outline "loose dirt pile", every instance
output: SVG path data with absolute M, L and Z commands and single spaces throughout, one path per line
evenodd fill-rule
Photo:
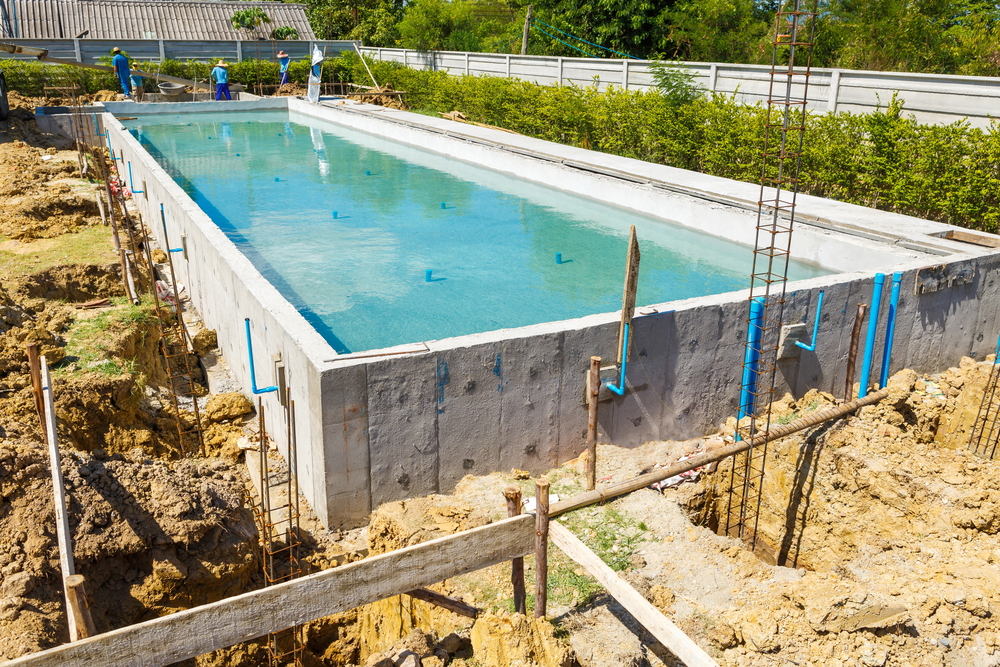
M 101 632 L 239 593 L 251 587 L 258 570 L 255 545 L 256 531 L 251 512 L 243 505 L 243 482 L 229 463 L 181 461 L 172 464 L 151 460 L 139 449 L 127 458 L 97 450 L 93 456 L 62 449 L 62 469 L 68 492 L 69 512 L 77 571 L 86 577 L 96 629 Z M 55 520 L 47 451 L 36 439 L 0 439 L 0 488 L 5 509 L 0 521 L 0 559 L 2 578 L 0 593 L 0 658 L 11 658 L 68 641 L 62 602 L 58 549 L 54 534 Z

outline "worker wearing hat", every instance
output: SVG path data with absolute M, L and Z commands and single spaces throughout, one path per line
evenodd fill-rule
M 121 51 L 120 47 L 115 47 L 111 50 L 113 55 L 112 62 L 112 66 L 121 86 L 122 90 L 126 97 L 131 97 L 130 73 L 130 69 L 127 57 Z
M 224 61 L 220 60 L 212 71 L 211 76 L 212 80 L 216 83 L 216 101 L 221 100 L 224 94 L 226 100 L 231 100 L 229 88 L 227 65 Z
M 279 86 L 282 86 L 288 83 L 288 70 L 290 62 L 290 56 L 282 50 L 275 56 L 279 59 L 280 67 L 280 81 Z

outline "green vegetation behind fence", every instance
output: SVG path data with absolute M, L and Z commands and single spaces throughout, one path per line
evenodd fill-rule
M 738 104 L 732 97 L 704 95 L 683 104 L 655 90 L 625 90 L 613 86 L 602 92 L 593 87 L 542 85 L 501 77 L 453 76 L 444 72 L 409 69 L 397 63 L 367 60 L 379 82 L 407 92 L 405 99 L 411 109 L 432 113 L 460 110 L 471 120 L 506 128 L 526 135 L 747 182 L 759 182 L 765 108 Z M 1000 229 L 1000 122 L 994 122 L 988 131 L 972 128 L 965 121 L 946 125 L 923 125 L 904 113 L 904 100 L 892 98 L 876 113 L 809 114 L 802 170 L 801 192 L 990 232 Z M 361 83 L 371 83 L 357 56 L 348 53 L 341 58 L 346 78 Z
M 614 86 L 602 92 L 593 87 L 542 85 L 498 77 L 454 76 L 441 72 L 408 69 L 394 62 L 367 61 L 379 82 L 407 91 L 406 102 L 412 109 L 433 114 L 460 109 L 473 121 L 499 126 L 530 136 L 743 181 L 758 183 L 765 109 L 736 103 L 731 97 L 702 95 L 690 102 L 652 90 L 623 90 Z M 904 113 L 904 100 L 892 99 L 877 113 L 809 114 L 801 192 L 990 232 L 1000 231 L 1000 121 L 984 132 L 961 122 L 945 125 L 922 125 Z M 118 88 L 112 73 L 49 65 L 40 62 L 4 60 L 1 65 L 10 88 L 28 96 L 42 96 L 46 86 L 63 86 L 71 79 L 91 93 Z M 246 84 L 278 82 L 277 62 L 252 60 L 230 65 L 230 80 Z M 323 81 L 371 82 L 359 58 L 352 53 L 324 65 Z M 204 63 L 168 61 L 141 65 L 149 70 L 186 78 L 206 78 L 211 67 Z M 302 83 L 307 79 L 308 62 L 292 62 L 290 79 Z

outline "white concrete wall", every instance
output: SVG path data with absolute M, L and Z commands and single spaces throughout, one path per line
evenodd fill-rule
M 987 128 L 1000 107 L 1000 78 L 969 76 L 813 68 L 808 91 L 808 109 L 821 112 L 842 111 L 865 113 L 887 105 L 895 91 L 904 102 L 904 110 L 924 123 L 949 123 L 967 118 L 974 127 Z M 653 85 L 649 61 L 596 58 L 583 58 L 433 51 L 427 52 L 392 48 L 362 47 L 362 53 L 373 58 L 402 63 L 414 68 L 446 71 L 452 74 L 511 77 L 546 85 L 552 84 L 585 86 L 596 85 L 602 89 L 612 85 L 629 89 L 644 89 Z M 679 64 L 695 75 L 695 84 L 707 91 L 734 96 L 741 102 L 751 104 L 767 101 L 770 66 L 721 63 L 687 62 Z M 797 85 L 792 95 L 801 97 L 803 90 Z
M 584 377 L 592 354 L 612 362 L 617 340 L 617 312 L 424 343 L 409 354 L 389 355 L 415 346 L 340 357 L 259 274 L 223 234 L 116 121 L 107 120 L 112 141 L 147 187 L 136 199 L 149 220 L 158 221 L 158 203 L 165 203 L 171 236 L 188 229 L 189 260 L 178 268 L 208 326 L 219 330 L 220 343 L 238 378 L 249 388 L 242 317 L 253 317 L 259 382 L 270 384 L 270 353 L 281 350 L 290 369 L 289 384 L 299 407 L 298 436 L 304 491 L 322 519 L 332 526 L 358 525 L 381 502 L 452 489 L 463 476 L 519 467 L 538 473 L 577 455 L 585 443 Z M 938 238 L 950 226 L 811 197 L 800 197 L 796 252 L 843 273 L 790 285 L 785 322 L 812 321 L 817 291 L 826 290 L 817 350 L 780 363 L 779 388 L 801 394 L 813 386 L 840 394 L 849 332 L 857 302 L 869 301 L 874 271 L 906 270 L 898 317 L 894 369 L 906 366 L 929 372 L 957 363 L 962 355 L 992 352 L 997 323 L 997 265 L 1000 259 L 991 249 Z M 432 118 L 363 105 L 323 107 L 288 98 L 291 116 L 368 132 L 366 140 L 430 165 L 441 158 L 485 165 L 561 189 L 747 241 L 752 239 L 757 186 Z M 634 445 L 650 438 L 679 438 L 704 433 L 735 412 L 746 324 L 746 292 L 641 306 L 634 324 L 635 357 L 627 373 L 634 390 L 602 402 L 599 417 L 602 434 L 615 444 Z M 916 269 L 941 263 L 975 267 L 974 281 L 920 296 L 913 294 Z M 264 399 L 272 434 L 282 443 L 277 402 L 271 394 Z M 224 109 L 233 114 L 243 103 L 184 105 L 185 110 Z

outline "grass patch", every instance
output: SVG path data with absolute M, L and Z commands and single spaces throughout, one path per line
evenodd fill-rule
M 95 372 L 112 377 L 125 374 L 140 375 L 136 359 L 122 359 L 116 355 L 116 339 L 121 332 L 127 331 L 134 326 L 152 321 L 155 316 L 151 310 L 152 298 L 145 295 L 140 305 L 134 305 L 125 297 L 112 297 L 113 307 L 99 310 L 91 316 L 80 316 L 70 327 L 66 334 L 66 358 L 55 372 L 65 374 L 83 371 Z
M 116 261 L 110 228 L 102 225 L 95 225 L 75 233 L 62 235 L 57 237 L 17 243 L 0 236 L 0 277 L 6 281 L 18 276 L 28 275 L 60 265 L 73 264 L 103 264 Z

